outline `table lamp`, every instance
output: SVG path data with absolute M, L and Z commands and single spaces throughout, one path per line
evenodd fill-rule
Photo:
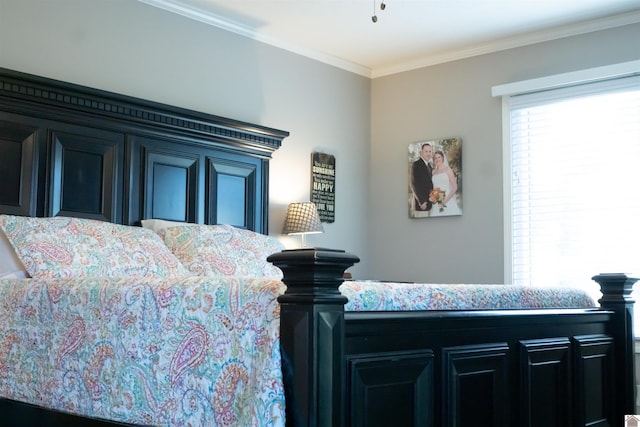
M 300 203 L 293 203 L 289 204 L 284 227 L 283 234 L 294 235 L 301 234 L 302 243 L 302 247 L 306 247 L 306 241 L 305 236 L 308 234 L 313 234 L 322 233 L 323 229 L 317 210 L 315 203 L 311 202 L 302 202 Z

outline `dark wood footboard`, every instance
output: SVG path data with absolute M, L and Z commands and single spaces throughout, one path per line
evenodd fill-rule
M 634 413 L 635 401 L 632 301 L 630 295 L 635 279 L 622 274 L 606 274 L 595 276 L 603 292 L 600 309 L 455 311 L 439 312 L 344 312 L 345 299 L 338 291 L 345 269 L 360 260 L 355 256 L 341 251 L 305 249 L 274 254 L 268 259 L 283 270 L 287 291 L 281 298 L 281 344 L 287 394 L 287 425 L 294 426 L 541 426 L 622 426 L 624 414 Z

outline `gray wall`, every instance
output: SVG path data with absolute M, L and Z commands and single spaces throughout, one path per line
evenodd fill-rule
M 292 133 L 273 157 L 270 169 L 270 234 L 278 236 L 289 247 L 299 247 L 300 239 L 280 235 L 288 202 L 309 200 L 311 151 L 320 151 L 336 156 L 336 221 L 325 225 L 325 234 L 308 237 L 308 245 L 345 249 L 362 257 L 362 262 L 351 271 L 358 276 L 364 276 L 370 259 L 366 243 L 367 228 L 369 143 L 370 139 L 370 80 L 366 78 L 131 0 L 0 0 L 0 67 L 12 69 L 281 129 Z
M 355 277 L 438 282 L 502 283 L 503 279 L 503 239 L 501 102 L 489 94 L 494 85 L 597 66 L 640 59 L 640 24 L 490 54 L 384 77 L 369 79 L 130 0 L 0 0 L 0 66 L 291 131 L 291 135 L 274 155 L 271 167 L 270 206 L 270 232 L 291 247 L 298 246 L 300 241 L 280 234 L 288 202 L 309 200 L 310 152 L 321 151 L 337 156 L 336 223 L 325 225 L 325 233 L 308 238 L 311 245 L 347 249 L 363 259 L 352 271 Z M 415 141 L 459 135 L 463 140 L 463 216 L 427 219 L 409 219 L 407 211 L 407 145 Z
M 504 283 L 503 177 L 501 99 L 491 97 L 491 86 L 588 68 L 640 59 L 640 23 L 614 29 L 498 52 L 375 79 L 372 84 L 372 112 L 370 237 L 373 277 L 437 283 Z M 413 142 L 452 136 L 461 136 L 463 149 L 463 216 L 409 220 L 407 210 L 407 145 Z M 598 273 L 585 267 L 585 280 Z M 557 167 L 561 162 L 554 162 L 550 153 L 550 167 Z

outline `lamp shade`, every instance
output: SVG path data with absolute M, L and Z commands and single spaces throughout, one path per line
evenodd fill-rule
M 283 232 L 283 234 L 303 234 L 323 233 L 323 228 L 314 202 L 303 202 L 301 203 L 293 203 L 289 204 Z

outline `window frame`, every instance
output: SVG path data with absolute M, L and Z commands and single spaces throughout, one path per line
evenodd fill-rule
M 512 243 L 511 214 L 511 180 L 512 176 L 511 157 L 511 117 L 512 97 L 574 86 L 632 76 L 640 76 L 640 60 L 632 61 L 549 76 L 505 84 L 492 87 L 492 96 L 502 98 L 502 135 L 503 157 L 503 221 L 504 239 L 503 243 L 504 277 L 504 283 L 512 283 L 512 256 L 511 247 Z

